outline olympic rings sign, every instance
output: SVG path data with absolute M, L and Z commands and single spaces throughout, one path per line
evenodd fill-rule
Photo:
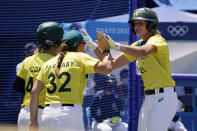
M 170 25 L 169 27 L 168 25 L 167 31 L 173 36 L 183 36 L 189 31 L 189 27 L 184 25 L 183 26 L 179 25 L 173 26 L 174 25 Z

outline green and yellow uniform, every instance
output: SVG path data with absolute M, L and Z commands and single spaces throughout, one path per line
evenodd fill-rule
M 28 57 L 23 61 L 21 66 L 17 74 L 17 76 L 25 80 L 25 93 L 22 105 L 20 106 L 22 107 L 31 105 L 30 104 L 30 93 L 31 91 L 36 78 L 44 62 L 48 61 L 50 59 L 55 56 L 45 53 L 36 53 L 35 55 Z M 40 95 L 39 100 L 39 105 L 43 107 L 45 106 L 45 90 L 43 90 Z
M 143 57 L 135 57 L 125 54 L 124 55 L 128 60 L 132 61 L 136 60 L 137 65 L 141 73 L 144 84 L 144 90 L 150 90 L 163 87 L 175 87 L 175 82 L 172 78 L 171 75 L 170 68 L 169 51 L 168 46 L 165 40 L 161 35 L 157 34 L 153 36 L 145 43 L 147 44 L 151 44 L 157 47 L 157 52 Z M 131 46 L 141 46 L 142 40 L 142 39 L 130 45 Z
M 99 61 L 99 60 L 92 57 L 87 54 L 79 52 L 66 52 L 63 60 L 61 66 L 59 73 L 59 77 L 55 75 L 55 70 L 58 59 L 59 56 L 57 56 L 47 62 L 42 66 L 41 70 L 36 79 L 40 80 L 44 84 L 44 88 L 47 90 L 46 93 L 46 104 L 78 104 L 82 105 L 83 103 L 83 92 L 85 88 L 87 81 L 87 74 L 91 73 L 95 73 L 94 68 L 94 67 Z

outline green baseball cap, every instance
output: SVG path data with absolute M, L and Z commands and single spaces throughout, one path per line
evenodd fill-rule
M 72 30 L 67 32 L 63 35 L 63 42 L 67 43 L 70 48 L 77 47 L 80 43 L 84 41 L 88 41 L 90 39 L 88 38 L 90 37 L 84 36 L 78 31 L 76 30 Z

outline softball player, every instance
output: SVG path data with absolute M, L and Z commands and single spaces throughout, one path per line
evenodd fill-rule
M 37 49 L 37 45 L 35 43 L 31 42 L 30 42 L 26 44 L 24 48 L 25 48 L 24 54 L 25 56 L 25 58 L 33 55 L 35 50 Z M 20 68 L 22 64 L 22 62 L 21 62 L 17 64 L 16 69 L 16 74 Z
M 104 39 L 108 39 L 108 43 L 112 49 L 117 50 L 123 52 L 114 59 L 112 67 L 115 69 L 125 65 L 135 60 L 137 61 L 137 65 L 141 73 L 144 86 L 145 99 L 141 108 L 138 124 L 138 131 L 166 131 L 177 110 L 178 102 L 177 95 L 175 91 L 175 82 L 171 76 L 169 55 L 169 51 L 168 46 L 164 38 L 160 34 L 158 30 L 158 20 L 157 16 L 155 12 L 148 8 L 140 8 L 133 11 L 132 19 L 128 21 L 132 26 L 132 31 L 138 36 L 143 38 L 135 42 L 129 46 L 125 45 L 121 45 L 120 43 L 115 42 L 108 36 Z M 98 31 L 98 35 L 104 36 L 104 34 Z
M 40 25 L 37 30 L 37 38 L 40 44 L 36 53 L 32 56 L 28 57 L 23 61 L 21 66 L 17 74 L 17 76 L 14 85 L 14 89 L 15 89 L 21 92 L 25 93 L 24 98 L 18 118 L 18 127 L 20 131 L 23 130 L 27 131 L 30 120 L 30 93 L 31 91 L 36 78 L 40 70 L 43 63 L 47 61 L 56 55 L 57 52 L 60 44 L 61 44 L 61 40 L 63 36 L 63 29 L 60 25 L 59 23 L 53 22 L 45 22 Z M 43 90 L 40 95 L 39 99 L 38 110 L 38 121 L 40 124 L 41 118 L 41 114 L 43 109 L 45 105 L 45 90 Z
M 42 117 L 41 130 L 55 130 L 62 131 L 60 130 L 69 131 L 84 131 L 83 114 L 82 110 L 83 98 L 83 93 L 87 80 L 87 74 L 92 73 L 100 73 L 107 74 L 111 72 L 112 68 L 111 64 L 112 58 L 109 52 L 105 53 L 107 56 L 101 61 L 92 57 L 85 53 L 86 52 L 85 47 L 86 41 L 88 38 L 83 36 L 79 31 L 73 30 L 64 34 L 62 47 L 61 51 L 58 56 L 54 57 L 43 65 L 36 79 L 35 85 L 33 86 L 32 93 L 32 97 L 30 106 L 31 114 L 31 118 L 30 129 L 38 128 L 37 120 L 38 98 L 39 95 L 42 90 L 46 90 L 46 103 L 45 101 L 46 106 L 43 111 Z
M 119 97 L 116 94 L 115 96 L 114 90 L 116 87 L 115 81 L 113 81 L 111 77 L 106 75 L 100 76 L 100 78 L 104 80 L 103 81 L 98 83 L 101 83 L 103 85 L 101 90 L 97 91 L 93 98 L 90 108 L 92 119 L 93 117 L 92 126 L 92 130 L 95 131 L 128 131 L 128 124 L 122 121 L 121 117 L 120 119 L 120 113 L 122 109 L 123 111 L 124 106 L 123 101 L 121 101 Z M 110 110 L 110 114 L 109 112 Z

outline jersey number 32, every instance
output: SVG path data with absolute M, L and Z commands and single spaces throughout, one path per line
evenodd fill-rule
M 66 88 L 66 86 L 70 81 L 71 76 L 70 75 L 68 72 L 62 72 L 58 77 L 58 79 L 60 79 L 64 76 L 66 76 L 66 79 L 62 84 L 58 90 L 58 92 L 71 92 L 71 88 Z M 51 79 L 50 83 L 52 86 L 53 87 L 49 89 L 48 87 L 47 89 L 48 93 L 50 94 L 54 93 L 57 89 L 57 86 L 55 82 L 56 77 L 55 74 L 51 73 L 48 77 L 48 79 Z

